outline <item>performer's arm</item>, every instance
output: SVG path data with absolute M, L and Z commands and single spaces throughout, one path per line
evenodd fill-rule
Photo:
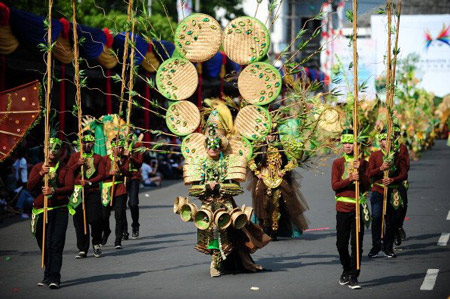
M 399 173 L 397 176 L 390 178 L 392 179 L 392 183 L 398 183 L 403 181 L 407 179 L 408 177 L 407 163 L 406 162 L 404 158 L 401 158 L 399 162 Z
M 41 172 L 43 163 L 38 163 L 40 164 L 36 164 L 32 169 L 29 176 L 27 184 L 27 188 L 29 191 L 33 191 L 41 187 L 41 184 L 44 174 Z
M 93 184 L 95 184 L 103 180 L 105 175 L 105 167 L 104 162 L 102 158 L 100 158 L 97 164 L 98 165 L 95 165 L 97 171 L 96 174 L 98 175 L 88 180 Z
M 331 183 L 333 191 L 338 191 L 346 187 L 352 183 L 349 178 L 343 179 L 342 178 L 342 172 L 343 172 L 340 168 L 338 164 L 338 160 L 333 161 L 332 170 Z
M 372 153 L 370 156 L 369 160 L 369 164 L 367 173 L 369 178 L 372 178 L 379 175 L 383 173 L 379 165 L 378 167 L 376 161 L 375 153 Z

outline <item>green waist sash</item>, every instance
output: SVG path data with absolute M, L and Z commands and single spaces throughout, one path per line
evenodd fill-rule
M 36 232 L 36 230 L 37 224 L 41 214 L 44 212 L 44 208 L 40 208 L 40 209 L 33 208 L 32 210 L 32 214 L 30 226 L 31 232 L 34 236 Z M 53 207 L 49 207 L 48 206 L 47 211 L 50 211 L 59 208 L 67 207 L 67 205 L 62 205 L 60 206 Z

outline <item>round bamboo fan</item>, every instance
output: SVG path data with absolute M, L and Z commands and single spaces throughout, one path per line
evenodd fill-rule
M 260 140 L 266 137 L 270 130 L 272 125 L 270 113 L 269 114 L 268 110 L 262 107 L 254 105 L 248 105 L 240 110 L 236 118 L 235 122 L 235 126 L 237 130 L 241 135 L 250 140 Z
M 242 136 L 236 135 L 235 135 L 230 138 L 230 144 L 229 149 L 231 150 L 231 154 L 233 154 L 239 156 L 244 157 L 248 160 L 250 160 L 253 154 L 253 147 L 248 139 Z
M 170 105 L 167 111 L 166 116 L 166 123 L 170 131 L 175 134 L 179 136 L 184 136 L 194 132 L 200 124 L 200 113 L 196 105 L 188 101 L 179 101 Z
M 265 25 L 255 18 L 245 16 L 247 17 L 240 17 L 231 21 L 225 28 L 224 33 L 223 47 L 225 52 L 230 59 L 235 62 L 242 65 L 246 65 L 253 62 L 257 62 L 267 55 L 270 47 L 270 35 Z
M 261 62 L 257 62 L 249 65 L 240 73 L 238 80 L 238 89 L 243 98 L 249 103 L 257 105 L 265 105 L 275 100 L 281 91 L 282 85 L 282 77 L 278 70 L 270 64 Z
M 211 16 L 199 13 L 197 14 L 193 14 L 185 18 L 178 26 L 175 33 L 174 43 L 178 53 L 187 59 L 193 62 L 202 62 L 210 59 L 217 53 L 222 43 L 223 34 L 219 23 Z
M 331 133 L 338 133 L 342 131 L 343 129 L 339 112 L 334 109 L 330 108 L 325 108 L 325 109 L 320 116 L 316 114 L 316 118 L 320 118 L 318 124 L 318 125 L 321 129 Z
M 170 100 L 183 100 L 188 98 L 196 91 L 198 84 L 198 75 L 195 66 L 187 60 L 182 58 L 170 58 L 162 63 L 158 69 L 156 77 L 156 84 L 160 93 Z
M 182 142 L 181 148 L 181 152 L 183 156 L 187 159 L 189 157 L 191 157 L 197 155 L 205 156 L 206 154 L 205 141 L 205 135 L 204 135 L 200 133 L 192 133 L 184 138 Z

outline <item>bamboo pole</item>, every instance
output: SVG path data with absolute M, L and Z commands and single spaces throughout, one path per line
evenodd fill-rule
M 358 133 L 358 64 L 357 41 L 357 0 L 353 0 L 353 55 L 353 82 L 354 86 L 353 97 L 353 121 L 354 143 L 354 161 L 359 161 L 359 152 L 357 139 Z M 355 216 L 356 250 L 356 260 L 357 258 L 356 266 L 359 271 L 360 268 L 360 248 L 359 244 L 360 222 L 359 183 L 359 181 L 355 181 Z M 359 169 L 353 169 L 354 173 L 358 173 Z
M 124 52 L 123 57 L 122 72 L 121 79 L 122 77 L 121 88 L 120 100 L 119 107 L 119 117 L 121 117 L 122 111 L 123 102 L 125 90 L 125 76 L 126 72 L 128 51 L 129 43 L 129 33 L 127 30 L 125 33 Z M 113 206 L 113 202 L 115 185 L 115 174 L 112 179 L 112 183 L 110 195 L 111 199 L 110 206 Z M 133 4 L 133 0 L 129 0 L 128 4 L 127 15 L 127 24 L 130 22 L 131 12 Z M 113 148 L 113 155 L 114 161 L 112 162 L 110 170 L 114 170 L 112 169 L 115 168 L 115 164 L 116 156 Z M 120 126 L 117 131 L 116 138 L 120 135 Z
M 129 95 L 128 93 L 127 114 L 126 121 L 127 133 L 130 127 L 131 114 L 133 97 L 132 94 L 133 89 L 134 71 L 134 65 L 135 47 L 133 46 L 131 47 L 130 58 L 130 71 L 128 89 Z M 131 21 L 131 44 L 134 45 L 135 37 L 134 30 L 135 32 L 135 18 L 133 17 Z M 127 151 L 128 149 L 129 145 L 128 138 L 125 147 Z
M 390 114 L 390 109 L 392 108 L 391 99 L 391 43 L 391 34 L 392 12 L 392 8 L 391 1 L 387 0 L 388 31 L 387 44 L 387 56 L 386 67 L 387 65 L 386 74 L 386 109 L 387 133 L 386 146 L 385 150 L 386 152 L 385 157 L 389 157 L 391 139 L 390 141 L 392 121 Z M 385 218 L 387 207 L 387 199 L 388 187 L 384 185 L 383 190 L 383 198 L 382 215 L 381 238 L 384 239 Z M 385 179 L 389 177 L 389 170 L 384 170 L 384 177 Z
M 47 44 L 49 48 L 47 50 L 47 58 L 46 62 L 47 66 L 47 82 L 45 104 L 45 122 L 44 145 L 44 152 L 45 158 L 44 165 L 48 167 L 49 161 L 49 148 L 50 126 L 49 128 L 50 120 L 50 94 L 52 78 L 51 72 L 52 68 L 52 57 L 51 53 L 52 37 L 52 12 L 53 0 L 49 0 L 48 12 L 48 21 Z M 44 268 L 45 253 L 46 229 L 46 225 L 48 221 L 48 197 L 44 195 L 43 220 L 42 244 L 41 257 L 41 267 Z M 47 172 L 44 176 L 44 187 L 48 188 L 49 181 L 49 177 Z
M 76 98 L 78 125 L 78 133 L 79 147 L 80 158 L 83 158 L 82 130 L 82 117 L 81 94 L 79 70 L 79 66 L 78 37 L 77 31 L 76 10 L 76 1 L 72 0 L 72 17 L 73 29 L 74 51 L 74 70 L 75 68 L 74 76 L 74 80 L 76 88 Z M 85 190 L 83 184 L 81 188 L 82 198 L 82 206 L 83 216 L 84 230 L 84 234 L 87 235 L 86 205 L 85 204 Z M 84 163 L 81 167 L 81 181 L 84 182 Z

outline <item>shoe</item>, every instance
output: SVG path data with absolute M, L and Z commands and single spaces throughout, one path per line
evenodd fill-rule
M 122 243 L 116 243 L 115 245 L 115 249 L 122 249 L 123 248 L 121 244 Z
M 357 277 L 353 276 L 351 276 L 348 283 L 348 287 L 352 289 L 361 289 L 361 287 L 358 281 Z
M 82 251 L 80 251 L 76 256 L 75 258 L 78 259 L 82 259 L 87 257 L 87 256 L 86 252 Z
M 384 257 L 383 256 L 383 255 L 381 251 L 382 250 L 375 249 L 377 248 L 372 248 L 369 253 L 368 256 L 370 258 Z
M 106 245 L 108 238 L 111 233 L 111 231 L 106 231 L 108 232 L 104 232 L 102 239 L 102 241 L 101 245 L 104 245 L 102 246 Z
M 49 288 L 52 289 L 58 289 L 60 288 L 60 284 L 57 282 L 53 282 L 49 284 Z
M 102 253 L 100 245 L 95 245 L 93 246 L 94 250 L 93 250 L 94 252 L 93 253 L 96 258 L 97 258 L 101 257 Z
M 212 261 L 210 267 L 210 273 L 211 277 L 219 277 L 221 276 L 221 272 L 216 268 L 214 261 Z
M 349 275 L 344 271 L 341 275 L 339 280 L 339 284 L 342 285 L 347 285 L 349 282 Z
M 129 233 L 126 232 L 122 234 L 122 240 L 128 240 L 129 238 Z
M 405 240 L 406 238 L 406 234 L 403 228 L 399 228 L 399 233 L 401 240 Z
M 139 236 L 139 228 L 137 227 L 135 228 L 133 228 L 132 231 L 131 239 L 137 239 Z
M 37 286 L 47 286 L 49 285 L 49 281 L 48 279 L 44 279 L 36 284 L 38 285 Z
M 395 234 L 394 243 L 396 246 L 400 246 L 402 242 L 401 234 L 400 232 L 400 228 Z
M 395 258 L 397 257 L 395 253 L 391 250 L 386 250 L 385 253 L 386 257 L 391 258 Z

